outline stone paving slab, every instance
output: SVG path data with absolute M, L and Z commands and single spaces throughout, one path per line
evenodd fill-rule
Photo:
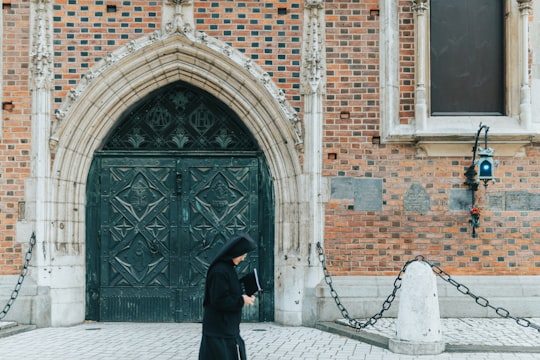
M 461 319 L 441 319 L 441 326 L 443 338 L 447 351 L 464 352 L 477 351 L 522 352 L 540 353 L 540 332 L 534 328 L 521 326 L 515 320 L 499 318 L 465 318 Z M 349 330 L 340 329 L 328 324 L 319 326 L 322 330 L 332 331 L 351 336 L 351 331 L 357 333 L 354 337 L 358 339 L 383 348 L 388 348 L 388 340 L 395 337 L 396 329 L 396 318 L 381 318 L 373 325 L 357 331 L 347 326 L 347 321 L 343 319 L 336 320 L 336 324 Z M 540 324 L 540 319 L 527 319 L 534 324 Z
M 540 351 L 540 332 L 531 327 L 524 327 L 518 324 L 513 319 L 493 318 L 467 318 L 453 319 L 441 319 L 441 325 L 443 340 L 446 344 L 460 346 L 467 345 L 490 346 L 524 347 L 531 347 L 533 351 Z M 391 338 L 395 337 L 396 322 L 396 318 L 383 318 L 378 320 L 375 324 L 364 329 L 365 332 Z M 527 319 L 536 324 L 540 324 L 540 319 Z M 341 324 L 346 325 L 346 321 L 343 319 L 336 321 Z
M 191 323 L 87 323 L 76 326 L 57 328 L 42 328 L 6 337 L 0 339 L 0 359 L 55 360 L 165 360 L 169 359 L 186 360 L 197 359 L 201 333 L 201 324 Z M 312 328 L 284 326 L 272 323 L 243 323 L 241 327 L 242 335 L 246 342 L 249 360 L 424 360 L 508 360 L 512 359 L 527 360 L 540 360 L 540 353 L 498 353 L 494 352 L 444 353 L 439 355 L 421 356 L 412 356 L 395 354 L 387 350 L 349 337 L 331 333 Z
M 4 330 L 9 328 L 14 327 L 18 325 L 17 322 L 11 321 L 0 321 L 0 330 Z

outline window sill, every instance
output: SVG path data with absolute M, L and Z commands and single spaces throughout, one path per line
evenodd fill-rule
M 494 149 L 497 156 L 525 156 L 525 147 L 535 140 L 540 138 L 540 124 L 533 124 L 530 129 L 522 126 L 516 118 L 501 116 L 438 116 L 428 118 L 426 129 L 419 130 L 409 125 L 401 125 L 394 128 L 385 139 L 385 143 L 414 143 L 418 147 L 418 156 L 454 156 L 459 157 L 472 156 L 472 149 L 477 132 L 481 124 L 489 126 L 488 137 L 488 146 Z M 484 132 L 478 142 L 479 147 L 484 147 Z

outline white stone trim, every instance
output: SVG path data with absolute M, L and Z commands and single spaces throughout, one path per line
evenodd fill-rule
M 537 104 L 531 102 L 530 92 L 537 93 L 538 76 L 533 63 L 533 85 L 531 90 L 523 79 L 529 68 L 527 54 L 530 48 L 527 39 L 529 35 L 534 36 L 540 22 L 536 16 L 531 24 L 527 21 L 530 7 L 528 3 L 520 11 L 517 0 L 505 0 L 508 14 L 506 33 L 507 100 L 507 108 L 508 116 L 474 116 L 452 117 L 429 116 L 429 9 L 427 0 L 412 0 L 411 5 L 415 10 L 416 83 L 415 96 L 415 121 L 411 124 L 400 124 L 399 113 L 399 39 L 399 4 L 391 0 L 381 0 L 381 30 L 380 34 L 381 54 L 381 135 L 383 142 L 411 142 L 416 143 L 425 141 L 422 151 L 426 155 L 432 155 L 430 142 L 460 141 L 465 144 L 471 144 L 480 123 L 490 126 L 490 138 L 502 141 L 522 141 L 525 145 L 540 136 L 540 116 L 538 112 L 531 111 L 531 107 L 539 108 Z M 533 43 L 533 47 L 536 51 L 538 43 Z
M 302 320 L 302 298 L 291 297 L 291 288 L 303 290 L 304 279 L 303 274 L 293 283 L 293 276 L 278 277 L 280 273 L 288 274 L 293 266 L 303 267 L 307 260 L 300 245 L 306 241 L 300 229 L 300 187 L 301 170 L 298 153 L 302 140 L 292 122 L 299 120 L 268 75 L 257 66 L 244 58 L 240 58 L 237 52 L 202 34 L 192 37 L 173 29 L 167 33 L 157 32 L 152 36 L 139 39 L 114 52 L 92 69 L 78 87 L 73 90 L 57 114 L 58 123 L 51 139 L 51 145 L 56 151 L 51 177 L 50 210 L 50 225 L 49 241 L 54 242 L 54 252 L 47 257 L 51 263 L 49 281 L 51 288 L 51 324 L 56 327 L 84 321 L 84 303 L 85 285 L 81 275 L 86 272 L 84 254 L 86 230 L 85 225 L 86 181 L 94 151 L 99 149 L 123 112 L 150 92 L 177 80 L 187 81 L 219 98 L 242 118 L 265 154 L 274 185 L 275 199 L 275 265 L 276 269 L 275 302 L 276 319 L 286 324 L 300 324 Z

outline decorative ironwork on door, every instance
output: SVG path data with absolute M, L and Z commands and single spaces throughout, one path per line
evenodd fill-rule
M 110 136 L 103 150 L 129 150 L 133 151 L 152 150 L 173 150 L 178 151 L 201 150 L 209 151 L 254 150 L 257 146 L 252 137 L 242 123 L 237 120 L 237 115 L 216 98 L 200 89 L 192 87 L 182 82 L 176 82 L 153 93 L 142 101 L 133 109 L 125 113 L 120 120 L 119 125 Z
M 101 177 L 102 189 L 100 208 L 101 215 L 100 282 L 100 317 L 114 321 L 134 320 L 171 321 L 175 309 L 174 294 L 175 281 L 172 269 L 175 249 L 176 229 L 174 222 L 177 217 L 176 196 L 173 192 L 176 176 L 175 162 L 171 159 L 132 159 L 128 166 L 122 158 L 103 159 L 103 168 Z

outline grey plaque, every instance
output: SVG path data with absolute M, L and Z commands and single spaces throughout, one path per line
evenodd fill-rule
M 335 177 L 331 179 L 331 199 L 354 199 L 354 188 L 353 183 L 354 179 L 349 177 Z
M 489 195 L 488 198 L 488 205 L 490 210 L 504 210 L 505 207 L 504 202 L 504 197 L 501 193 L 496 195 Z
M 431 210 L 431 204 L 430 197 L 422 185 L 418 183 L 413 183 L 409 188 L 404 198 L 403 207 L 404 211 L 410 211 L 419 212 L 423 213 Z
M 354 210 L 377 211 L 382 211 L 382 179 L 372 179 L 343 177 L 335 177 L 331 179 L 331 199 L 349 199 L 354 200 Z
M 457 190 L 455 189 L 450 191 L 450 197 L 449 201 L 450 211 L 459 211 L 468 210 L 472 203 L 472 197 L 471 190 Z
M 354 189 L 355 187 L 354 208 L 355 210 L 378 211 L 382 211 L 382 179 L 356 179 Z
M 529 210 L 529 196 L 528 192 L 524 191 L 518 191 L 514 192 L 507 192 L 505 198 L 506 210 L 515 211 L 525 210 Z
M 540 194 L 530 194 L 529 200 L 530 210 L 533 211 L 540 211 Z

